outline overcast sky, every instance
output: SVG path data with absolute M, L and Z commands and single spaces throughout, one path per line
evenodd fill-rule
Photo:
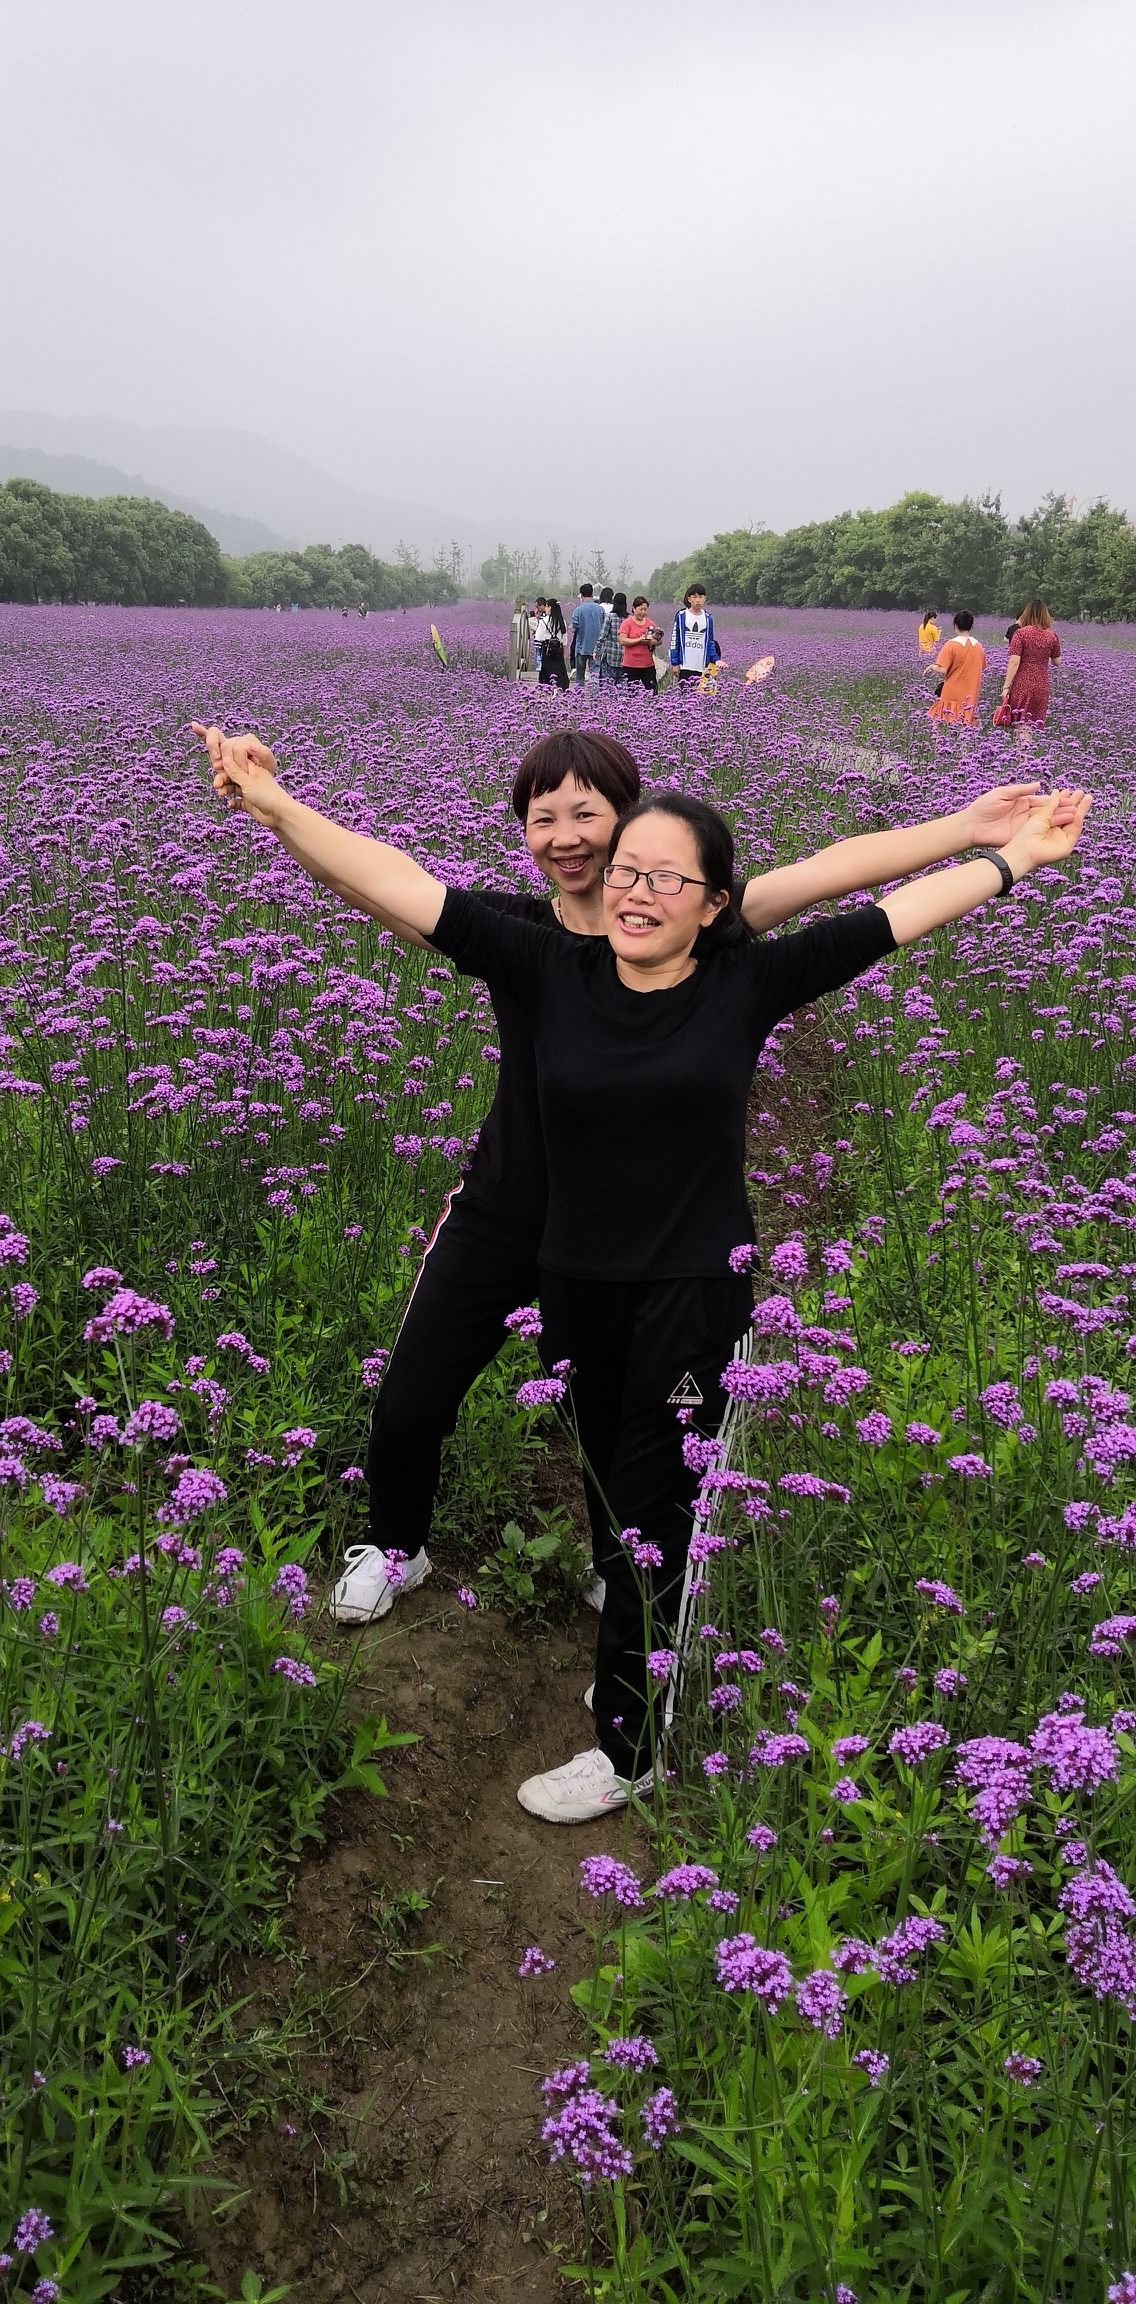
M 955 11 L 890 0 L 573 0 L 563 7 L 512 0 L 1 0 L 0 406 L 256 430 L 358 485 L 526 525 L 537 542 L 568 522 L 684 550 L 719 528 L 763 520 L 776 527 L 927 486 L 953 495 L 997 488 L 1015 513 L 1051 487 L 1136 508 L 1132 153 L 1136 12 L 1131 0 L 981 0 Z

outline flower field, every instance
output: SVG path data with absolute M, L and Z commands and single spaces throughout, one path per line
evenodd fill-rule
M 311 884 L 266 832 L 216 809 L 188 721 L 251 726 L 275 747 L 291 789 L 354 828 L 396 840 L 461 884 L 532 881 L 507 794 L 523 746 L 574 708 L 628 741 L 645 773 L 721 801 L 751 871 L 851 832 L 943 812 L 1018 769 L 999 735 L 931 734 L 908 617 L 739 611 L 720 620 L 730 673 L 716 698 L 540 695 L 505 685 L 502 612 L 466 605 L 447 616 L 443 670 L 421 614 L 368 620 L 171 611 L 0 609 L 0 1303 L 3 1706 L 0 1712 L 0 2121 L 6 2142 L 0 2272 L 10 2295 L 95 2299 L 162 2254 L 159 2213 L 188 2181 L 217 2116 L 216 2059 L 232 2051 L 216 1983 L 225 1951 L 249 1942 L 335 1786 L 378 1787 L 386 1723 L 357 1720 L 341 1670 L 321 1657 L 315 1593 L 341 1544 L 361 1536 L 365 1410 L 423 1242 L 488 1103 L 497 1059 L 486 996 Z M 776 1033 L 756 1075 L 751 1180 L 763 1234 L 754 1359 L 733 1371 L 729 1452 L 693 1441 L 708 1498 L 696 1657 L 647 1841 L 583 1865 L 596 1973 L 579 1986 L 580 2059 L 545 2083 L 547 2148 L 583 2189 L 586 2292 L 618 2299 L 1092 2300 L 1136 2296 L 1132 2023 L 1136 2010 L 1136 1597 L 1136 908 L 1131 904 L 1136 656 L 1121 629 L 1067 641 L 1037 773 L 1097 794 L 1079 855 Z M 534 1361 L 513 1341 L 454 1446 L 443 1510 L 471 1571 L 525 1506 L 540 1430 L 513 1399 Z M 767 644 L 778 670 L 757 692 L 734 675 Z M 793 1104 L 811 1096 L 816 1149 L 802 1155 Z

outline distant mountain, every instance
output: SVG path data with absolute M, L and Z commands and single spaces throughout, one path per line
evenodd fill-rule
M 496 527 L 417 502 L 380 496 L 338 481 L 315 465 L 254 433 L 216 428 L 145 427 L 106 416 L 63 418 L 32 411 L 0 411 L 0 439 L 7 443 L 4 453 L 36 451 L 57 460 L 80 459 L 147 476 L 131 485 L 129 493 L 147 492 L 196 513 L 222 541 L 217 523 L 223 516 L 259 525 L 260 541 L 239 549 L 262 549 L 265 529 L 299 544 L 363 542 L 381 557 L 392 559 L 401 540 L 416 549 L 427 562 L 454 540 L 483 558 L 494 550 L 503 533 Z M 207 515 L 201 506 L 224 507 Z
M 77 455 L 54 455 L 35 449 L 0 444 L 0 482 L 16 477 L 30 478 L 57 492 L 91 498 L 114 496 L 144 497 L 164 503 L 171 510 L 181 511 L 200 521 L 216 539 L 223 552 L 236 558 L 267 550 L 288 549 L 296 540 L 284 537 L 261 522 L 220 511 L 111 466 Z
M 566 559 L 575 549 L 587 556 L 594 544 L 602 544 L 613 565 L 625 550 L 640 575 L 660 557 L 660 544 L 589 532 L 547 510 L 539 519 L 512 513 L 490 522 L 417 501 L 381 496 L 338 480 L 314 464 L 255 433 L 231 429 L 140 425 L 107 416 L 57 417 L 40 411 L 0 411 L 1 453 L 83 462 L 132 477 L 128 492 L 151 494 L 174 508 L 194 511 L 230 553 L 249 552 L 286 538 L 295 543 L 363 543 L 383 559 L 393 559 L 401 542 L 417 551 L 426 565 L 456 542 L 480 564 L 503 542 L 511 549 L 543 548 L 556 535 Z M 47 484 L 88 493 L 108 492 L 102 483 L 82 487 L 53 478 Z M 253 541 L 235 541 L 251 530 Z

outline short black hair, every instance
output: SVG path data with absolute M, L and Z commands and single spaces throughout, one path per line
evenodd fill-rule
M 973 612 L 963 609 L 954 613 L 953 621 L 956 629 L 964 632 L 972 630 L 974 622 Z
M 693 596 L 698 595 L 707 598 L 707 590 L 704 583 L 700 581 L 695 581 L 687 587 L 683 597 L 683 606 L 688 606 Z
M 621 814 L 636 804 L 640 793 L 640 773 L 632 754 L 616 739 L 599 731 L 567 728 L 537 741 L 526 750 L 519 764 L 512 792 L 512 807 L 523 824 L 532 800 L 555 791 L 571 776 L 579 786 L 597 791 Z
M 590 581 L 582 582 L 579 588 L 579 594 L 581 598 L 591 598 L 593 594 L 593 586 Z

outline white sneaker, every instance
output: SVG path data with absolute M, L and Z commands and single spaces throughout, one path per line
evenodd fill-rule
M 583 1602 L 598 1613 L 602 1613 L 606 1594 L 606 1583 L 593 1570 L 582 1594 Z
M 595 1685 L 594 1680 L 586 1689 L 583 1693 L 582 1702 L 589 1711 L 594 1714 L 594 1689 Z
M 416 1588 L 432 1573 L 432 1566 L 423 1548 L 412 1560 L 401 1563 L 401 1575 L 393 1574 L 383 1550 L 372 1545 L 357 1545 L 346 1548 L 344 1573 L 334 1586 L 329 1606 L 331 1618 L 338 1623 L 363 1624 L 377 1620 L 389 1613 L 397 1597 Z
M 654 1779 L 650 1771 L 633 1785 L 617 1776 L 613 1763 L 599 1748 L 593 1748 L 579 1754 L 558 1769 L 527 1779 L 520 1787 L 516 1798 L 526 1811 L 550 1823 L 562 1825 L 595 1821 L 626 1806 L 632 1790 L 638 1795 L 650 1789 Z

